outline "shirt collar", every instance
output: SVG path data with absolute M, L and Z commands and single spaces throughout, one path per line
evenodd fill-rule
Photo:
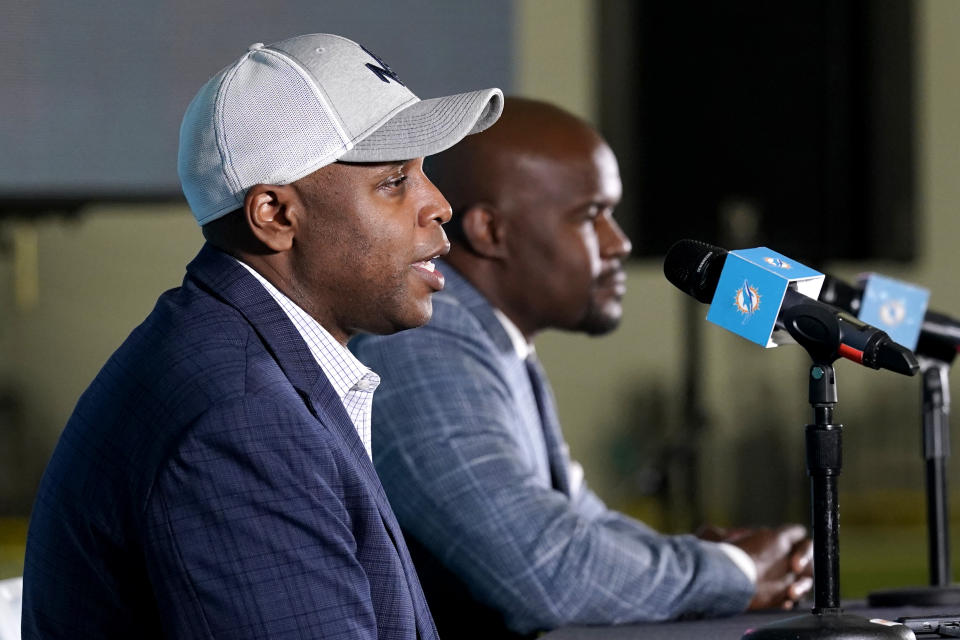
M 503 327 L 510 339 L 517 356 L 522 360 L 526 360 L 531 354 L 535 353 L 534 345 L 526 340 L 519 328 L 499 309 L 493 307 L 493 312 Z
M 379 383 L 379 377 L 356 358 L 347 348 L 342 345 L 318 322 L 273 285 L 257 271 L 242 261 L 236 260 L 244 267 L 259 281 L 284 311 L 306 343 L 312 355 L 342 401 L 350 390 L 357 387 L 365 391 L 373 391 Z

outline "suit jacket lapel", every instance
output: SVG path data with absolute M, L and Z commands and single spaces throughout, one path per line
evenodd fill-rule
M 531 354 L 525 363 L 541 423 L 553 487 L 569 495 L 571 490 L 569 480 L 569 456 L 566 450 L 552 392 L 547 378 L 536 356 Z M 493 307 L 485 297 L 451 266 L 445 263 L 443 269 L 447 282 L 444 295 L 450 295 L 456 299 L 476 317 L 501 353 L 516 353 L 509 336 L 500 321 L 493 312 Z
M 515 351 L 510 338 L 500 321 L 493 312 L 493 307 L 481 293 L 449 264 L 441 261 L 441 269 L 445 276 L 446 283 L 443 291 L 437 295 L 452 297 L 471 312 L 477 319 L 501 353 L 511 353 Z
M 525 362 L 533 390 L 539 413 L 546 446 L 553 487 L 569 496 L 571 492 L 568 469 L 569 463 L 556 411 L 554 398 L 545 373 L 535 355 L 531 354 Z
M 205 243 L 198 256 L 187 266 L 188 275 L 213 294 L 232 306 L 250 322 L 289 380 L 318 420 L 337 435 L 339 439 L 350 452 L 361 471 L 375 500 L 385 524 L 394 540 L 402 539 L 400 529 L 372 463 L 354 426 L 335 391 L 316 362 L 302 338 L 279 305 L 253 276 L 233 258 Z
M 416 611 L 417 637 L 436 638 L 436 631 L 399 526 L 373 465 L 353 424 L 335 391 L 314 359 L 303 339 L 278 304 L 256 279 L 230 256 L 205 244 L 198 255 L 187 267 L 188 277 L 241 313 L 254 328 L 292 385 L 296 389 L 319 422 L 335 433 L 354 459 L 369 488 L 384 524 L 404 567 L 405 577 Z

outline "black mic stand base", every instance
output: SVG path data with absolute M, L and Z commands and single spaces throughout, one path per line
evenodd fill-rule
M 873 622 L 860 616 L 845 614 L 838 610 L 793 617 L 750 630 L 742 636 L 742 640 L 916 640 L 914 633 L 905 625 L 893 623 Z
M 939 606 L 956 608 L 960 606 L 960 586 L 919 586 L 878 591 L 870 593 L 867 600 L 870 607 L 926 606 Z
M 807 425 L 805 431 L 807 470 L 811 480 L 811 528 L 813 535 L 813 567 L 815 606 L 810 614 L 786 619 L 749 630 L 742 636 L 742 640 L 916 640 L 914 633 L 906 625 L 869 620 L 860 616 L 844 614 L 840 606 L 839 591 L 839 512 L 837 479 L 842 467 L 842 425 L 832 423 L 833 409 L 838 402 L 835 372 L 830 363 L 815 358 L 810 370 L 809 387 L 809 401 L 814 410 L 815 423 Z

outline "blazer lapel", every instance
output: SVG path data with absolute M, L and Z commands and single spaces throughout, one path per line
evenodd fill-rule
M 570 496 L 571 489 L 569 481 L 569 456 L 565 446 L 556 412 L 555 401 L 546 376 L 534 354 L 527 357 L 525 364 L 541 423 L 552 485 L 556 489 Z M 445 263 L 443 270 L 447 281 L 444 292 L 437 295 L 450 295 L 474 315 L 501 353 L 515 354 L 515 350 L 509 336 L 500 321 L 493 312 L 493 307 L 482 294 L 450 265 Z
M 460 304 L 469 310 L 477 319 L 501 353 L 513 353 L 514 348 L 509 336 L 500 321 L 493 312 L 493 308 L 483 295 L 448 263 L 441 261 L 441 267 L 446 279 L 444 290 L 436 295 L 453 297 Z
M 292 385 L 298 392 L 316 418 L 335 434 L 352 456 L 368 485 L 387 528 L 395 542 L 402 539 L 400 529 L 372 463 L 354 426 L 335 391 L 314 359 L 303 339 L 284 312 L 259 282 L 232 257 L 205 243 L 198 255 L 187 267 L 188 275 L 206 289 L 241 313 L 254 328 Z
M 568 467 L 569 462 L 556 411 L 554 398 L 545 374 L 535 354 L 531 354 L 525 362 L 537 405 L 545 442 L 553 487 L 569 496 L 571 492 Z

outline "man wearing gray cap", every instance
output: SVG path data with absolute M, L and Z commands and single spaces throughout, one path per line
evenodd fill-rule
M 151 314 L 112 356 L 78 402 L 44 475 L 31 519 L 24 573 L 23 638 L 173 637 L 180 638 L 436 638 L 436 632 L 409 555 L 370 459 L 370 403 L 380 379 L 345 350 L 346 340 L 359 331 L 386 333 L 423 324 L 431 317 L 431 295 L 444 284 L 432 261 L 449 247 L 440 225 L 450 218 L 450 206 L 422 172 L 422 159 L 495 122 L 503 106 L 497 88 L 420 102 L 385 63 L 362 47 L 341 37 L 313 33 L 269 45 L 257 44 L 204 85 L 188 108 L 181 128 L 178 168 L 183 190 L 208 243 L 188 266 L 182 287 L 163 293 Z

